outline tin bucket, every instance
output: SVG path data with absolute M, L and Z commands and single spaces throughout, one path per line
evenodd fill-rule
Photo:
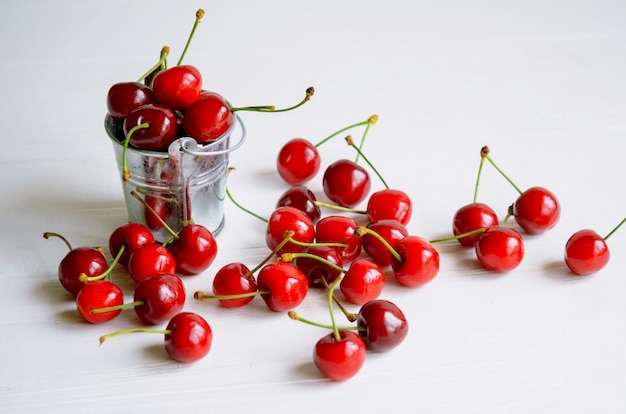
M 192 137 L 182 137 L 170 144 L 167 152 L 139 150 L 129 146 L 126 155 L 127 168 L 130 174 L 127 184 L 123 186 L 124 196 L 130 222 L 142 223 L 151 230 L 156 240 L 163 242 L 171 237 L 170 233 L 160 222 L 153 213 L 130 193 L 135 192 L 157 211 L 159 215 L 171 229 L 177 232 L 186 224 L 191 223 L 202 224 L 215 236 L 224 226 L 224 203 L 226 196 L 226 185 L 229 153 L 242 145 L 246 137 L 246 129 L 238 115 L 234 114 L 235 121 L 228 131 L 218 139 L 208 144 L 200 145 Z M 107 115 L 105 119 L 105 128 L 113 144 L 116 159 L 121 178 L 123 168 L 123 148 L 124 135 L 120 124 Z M 231 146 L 231 135 L 238 129 L 239 140 Z

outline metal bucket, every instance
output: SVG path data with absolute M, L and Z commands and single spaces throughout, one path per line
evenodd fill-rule
M 215 235 L 221 230 L 224 224 L 224 203 L 226 196 L 226 186 L 229 153 L 242 145 L 246 137 L 246 129 L 238 115 L 234 114 L 235 122 L 225 134 L 213 142 L 203 145 L 198 144 L 196 140 L 190 137 L 179 138 L 170 145 L 167 152 L 146 151 L 128 147 L 126 155 L 127 167 L 130 173 L 127 184 L 122 186 L 130 222 L 141 223 L 149 227 L 157 240 L 162 242 L 170 238 L 171 234 L 139 200 L 132 196 L 133 191 L 153 206 L 170 228 L 177 232 L 187 223 L 201 224 Z M 105 128 L 112 141 L 121 178 L 123 169 L 123 145 L 124 135 L 119 124 L 107 115 L 105 119 Z M 239 140 L 231 146 L 231 135 L 239 129 Z

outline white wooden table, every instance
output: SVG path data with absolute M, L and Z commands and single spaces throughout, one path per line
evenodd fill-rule
M 618 413 L 626 410 L 626 231 L 621 230 L 608 239 L 613 255 L 607 267 L 593 277 L 573 277 L 563 263 L 564 242 L 576 229 L 591 228 L 605 234 L 625 216 L 626 134 L 626 2 L 604 0 L 549 1 L 361 1 L 298 3 L 283 1 L 244 2 L 62 1 L 7 2 L 0 13 L 0 90 L 2 94 L 0 175 L 2 179 L 0 258 L 0 330 L 0 411 L 73 413 L 152 412 L 240 412 L 264 409 L 276 413 L 310 412 L 537 413 Z M 406 289 L 391 280 L 381 296 L 398 304 L 409 318 L 410 332 L 405 342 L 388 354 L 369 354 L 361 371 L 348 382 L 332 383 L 321 377 L 312 364 L 313 345 L 325 332 L 268 310 L 260 299 L 241 309 L 227 310 L 212 302 L 193 302 L 192 292 L 210 288 L 212 277 L 220 266 L 233 261 L 256 265 L 265 255 L 264 224 L 227 203 L 225 228 L 218 236 L 219 254 L 209 271 L 184 280 L 190 296 L 184 309 L 205 315 L 216 335 L 209 356 L 189 366 L 173 362 L 164 353 L 161 336 L 136 334 L 97 344 L 100 335 L 138 323 L 132 310 L 104 325 L 88 325 L 76 313 L 72 299 L 57 283 L 56 268 L 66 249 L 60 242 L 41 238 L 44 231 L 62 232 L 75 245 L 106 245 L 110 233 L 128 219 L 111 144 L 103 130 L 106 92 L 112 83 L 135 79 L 156 61 L 162 45 L 170 45 L 174 63 L 184 44 L 198 6 L 207 11 L 184 61 L 201 69 L 206 88 L 220 92 L 235 105 L 287 105 L 297 101 L 309 85 L 317 89 L 312 101 L 295 112 L 280 114 L 242 114 L 250 135 L 244 146 L 230 156 L 237 170 L 228 183 L 240 203 L 268 216 L 286 185 L 276 174 L 274 159 L 284 141 L 299 136 L 316 141 L 344 126 L 378 113 L 380 120 L 371 130 L 364 150 L 390 184 L 409 193 L 415 205 L 409 232 L 431 239 L 450 234 L 453 212 L 471 200 L 481 147 L 488 144 L 496 161 L 522 187 L 543 185 L 558 195 L 564 209 L 558 227 L 540 236 L 525 236 L 526 258 L 516 270 L 499 276 L 482 270 L 469 251 L 452 242 L 439 245 L 442 267 L 436 279 L 419 289 Z M 478 197 L 503 215 L 517 192 L 486 165 Z M 297 311 L 310 319 L 328 320 L 323 292 L 313 290 Z M 324 164 L 354 155 L 340 138 L 320 147 Z M 119 269 L 114 275 L 131 297 L 133 286 Z M 308 186 L 322 199 L 321 174 Z

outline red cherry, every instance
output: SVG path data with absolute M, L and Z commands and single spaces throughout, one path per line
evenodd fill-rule
M 347 207 L 353 207 L 363 201 L 370 191 L 371 181 L 368 172 L 364 168 L 352 161 L 345 159 L 341 159 L 328 166 L 323 176 L 323 186 L 324 192 L 329 199 L 340 206 Z
M 377 352 L 382 352 L 390 350 L 402 343 L 408 334 L 409 326 L 404 313 L 392 302 L 385 300 L 373 300 L 363 305 L 359 311 L 357 317 L 357 326 L 360 328 L 358 332 L 364 341 L 368 349 Z
M 185 303 L 185 288 L 181 279 L 177 276 L 173 274 L 158 274 L 143 280 L 137 285 L 134 291 L 134 301 L 142 303 L 134 307 L 136 313 L 143 322 L 149 324 L 159 324 L 167 321 L 182 310 Z
M 344 381 L 356 375 L 363 365 L 366 357 L 366 346 L 364 341 L 357 333 L 350 331 L 340 330 L 338 340 L 333 332 L 321 338 L 316 344 L 314 350 L 314 364 L 323 375 L 328 378 L 335 381 Z
M 217 255 L 218 244 L 211 232 L 205 227 L 199 224 L 186 224 L 180 231 L 169 246 L 169 249 L 176 262 L 176 273 L 183 275 L 195 275 L 203 272 L 212 264 Z
M 158 274 L 173 274 L 176 270 L 176 263 L 174 257 L 166 247 L 158 243 L 146 243 L 135 248 L 130 255 L 127 266 L 131 278 L 138 284 L 145 279 Z
M 123 304 L 124 296 L 122 290 L 115 284 L 106 280 L 98 280 L 85 284 L 76 297 L 76 306 L 79 313 L 86 321 L 95 324 L 106 322 L 116 317 L 120 314 L 121 310 L 119 309 L 98 313 L 92 313 L 91 311 L 96 309 L 103 308 L 117 307 Z
M 324 279 L 329 286 L 342 272 L 336 268 L 330 266 L 324 262 L 329 262 L 340 268 L 342 267 L 341 255 L 338 249 L 330 246 L 320 246 L 314 245 L 306 248 L 301 252 L 310 255 L 321 258 L 321 261 L 315 258 L 303 256 L 296 256 L 293 263 L 307 278 L 310 287 L 323 287 L 326 285 L 320 280 Z
M 367 225 L 367 228 L 375 232 L 388 242 L 391 247 L 395 247 L 396 243 L 400 240 L 408 236 L 408 230 L 401 224 L 395 220 L 381 220 Z M 379 266 L 388 266 L 391 262 L 391 253 L 388 247 L 372 234 L 365 234 L 361 236 L 363 249 Z
M 204 318 L 197 314 L 190 312 L 181 312 L 171 319 L 166 328 L 168 332 L 165 336 L 164 343 L 167 353 L 174 359 L 180 362 L 189 363 L 197 361 L 203 358 L 209 353 L 212 344 L 213 334 L 211 327 Z
M 202 77 L 198 69 L 190 65 L 178 65 L 159 72 L 155 77 L 152 84 L 155 100 L 160 103 L 174 110 L 185 110 L 194 102 L 198 99 L 202 91 Z
M 146 195 L 145 200 L 147 204 L 153 210 L 145 209 L 145 213 L 146 225 L 152 230 L 160 230 L 163 226 L 163 222 L 166 218 L 168 210 L 167 204 L 164 198 L 160 196 Z
M 394 249 L 400 256 L 403 260 L 399 261 L 395 256 L 391 256 L 391 264 L 396 280 L 402 285 L 411 287 L 420 286 L 431 281 L 438 274 L 440 266 L 440 256 L 438 252 L 429 241 L 417 236 L 410 235 L 396 242 Z
M 498 272 L 507 272 L 517 267 L 522 261 L 524 254 L 524 244 L 521 236 L 515 229 L 503 227 L 495 226 L 487 229 L 480 236 L 475 246 L 476 254 L 479 261 L 486 269 Z
M 307 295 L 308 289 L 308 282 L 306 276 L 296 267 L 290 263 L 284 262 L 275 262 L 268 264 L 261 268 L 257 277 L 257 287 L 260 292 L 268 292 L 261 295 L 266 304 L 271 310 L 279 312 L 293 309 L 300 305 Z
M 398 221 L 401 225 L 407 225 L 410 220 L 412 213 L 412 204 L 408 195 L 404 191 L 393 189 L 383 189 L 372 194 L 369 199 L 366 210 L 369 221 L 373 222 L 381 220 L 390 219 Z
M 284 239 L 287 232 L 292 231 L 294 232 L 292 239 L 304 243 L 312 243 L 315 238 L 315 227 L 312 221 L 308 215 L 302 211 L 294 207 L 288 206 L 284 206 L 275 209 L 268 221 L 265 234 L 266 244 L 270 250 L 275 250 Z M 289 252 L 297 252 L 303 250 L 305 246 L 298 245 L 288 241 L 283 247 L 276 252 L 278 254 Z
M 157 104 L 146 104 L 130 112 L 124 121 L 123 128 L 126 137 L 134 127 L 147 123 L 148 127 L 135 130 L 129 139 L 129 144 L 133 147 L 138 149 L 156 151 L 164 151 L 177 138 L 178 132 L 176 115 L 172 110 L 165 106 Z
M 574 274 L 583 276 L 595 273 L 605 267 L 610 258 L 610 253 L 605 239 L 596 232 L 589 229 L 578 230 L 568 240 L 565 247 L 565 262 L 568 267 Z
M 487 228 L 498 225 L 498 218 L 495 212 L 492 208 L 485 204 L 477 202 L 473 202 L 462 207 L 456 211 L 453 221 L 453 234 L 456 236 L 475 230 L 483 228 Z M 481 234 L 476 234 L 463 237 L 457 239 L 460 244 L 465 247 L 473 247 Z
M 235 262 L 223 266 L 215 275 L 212 286 L 213 294 L 217 296 L 225 296 L 251 293 L 257 291 L 257 287 L 256 282 L 248 267 L 242 263 Z M 255 296 L 246 297 L 233 299 L 218 299 L 221 305 L 230 308 L 240 307 L 249 303 Z
M 291 206 L 303 211 L 309 216 L 314 224 L 320 219 L 321 215 L 320 207 L 316 203 L 316 198 L 313 192 L 305 186 L 301 185 L 293 185 L 286 190 L 279 198 L 276 205 L 276 208 L 284 206 Z
M 130 112 L 139 107 L 153 102 L 153 92 L 149 87 L 139 82 L 120 82 L 112 85 L 107 94 L 107 104 L 108 112 L 114 120 L 120 121 L 124 119 Z
M 183 119 L 182 126 L 185 133 L 192 137 L 199 143 L 203 144 L 212 142 L 223 136 L 231 127 L 234 122 L 234 116 L 229 106 L 224 98 L 220 95 L 214 92 L 203 92 L 197 100 L 192 104 L 188 108 Z
M 353 304 L 363 304 L 375 299 L 380 295 L 386 283 L 386 277 L 380 266 L 372 261 L 365 259 L 356 259 L 351 264 L 340 283 L 340 289 L 346 299 Z
M 281 148 L 277 157 L 276 164 L 278 173 L 283 180 L 290 184 L 295 185 L 303 184 L 312 179 L 318 173 L 321 163 L 321 158 L 316 146 L 309 141 L 302 138 L 294 138 L 289 141 Z
M 109 249 L 111 254 L 116 257 L 123 245 L 125 249 L 118 262 L 123 266 L 127 266 L 130 255 L 135 248 L 143 244 L 155 242 L 154 237 L 150 230 L 145 225 L 138 223 L 125 223 L 114 230 L 109 238 Z
M 347 247 L 338 249 L 344 262 L 350 262 L 357 258 L 360 254 L 362 249 L 361 237 L 355 235 L 355 229 L 359 226 L 354 220 L 346 216 L 327 216 L 319 220 L 316 226 L 316 241 L 319 243 L 338 243 L 345 244 Z
M 532 187 L 522 193 L 515 202 L 511 208 L 511 212 L 517 222 L 523 230 L 530 234 L 540 234 L 554 227 L 557 223 L 560 217 L 560 205 L 555 195 L 543 187 Z

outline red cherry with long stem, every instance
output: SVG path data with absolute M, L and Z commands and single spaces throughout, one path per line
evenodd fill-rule
M 292 185 L 280 196 L 276 204 L 276 208 L 284 206 L 289 206 L 294 207 L 306 213 L 314 224 L 321 218 L 321 211 L 319 206 L 316 202 L 316 196 L 309 188 L 303 185 Z
M 284 235 L 289 231 L 293 231 L 294 234 L 291 241 L 283 246 L 283 247 L 277 254 L 288 252 L 294 252 L 303 250 L 305 246 L 299 243 L 312 243 L 315 239 L 315 226 L 309 216 L 304 212 L 294 207 L 284 206 L 275 209 L 268 220 L 265 235 L 266 245 L 272 250 L 284 239 Z
M 116 284 L 106 280 L 98 280 L 85 284 L 76 297 L 76 307 L 78 312 L 87 322 L 95 324 L 107 322 L 118 316 L 122 310 L 116 309 L 99 313 L 93 313 L 92 310 L 100 308 L 109 308 L 123 304 L 124 297 L 123 292 Z
M 89 276 L 96 276 L 102 274 L 107 270 L 108 266 L 106 258 L 102 249 L 94 247 L 83 247 L 73 248 L 67 239 L 58 233 L 46 232 L 42 234 L 45 239 L 52 237 L 58 237 L 65 243 L 69 251 L 60 262 L 58 266 L 58 276 L 60 284 L 75 297 L 85 284 L 80 278 L 81 274 Z
M 141 245 L 135 248 L 129 258 L 127 269 L 132 280 L 138 283 L 152 276 L 159 274 L 174 274 L 176 271 L 176 262 L 174 257 L 170 251 L 164 246 L 155 242 Z
M 369 350 L 377 352 L 386 352 L 396 347 L 403 342 L 408 334 L 409 329 L 409 325 L 404 314 L 397 305 L 390 301 L 378 299 L 369 302 L 363 305 L 358 312 L 357 319 L 358 332 Z
M 324 287 L 322 280 L 329 284 L 333 282 L 335 278 L 339 277 L 342 272 L 337 268 L 342 268 L 342 261 L 340 252 L 336 247 L 324 245 L 316 245 L 307 247 L 299 253 L 294 254 L 293 264 L 298 267 L 307 278 L 309 283 L 309 287 Z M 328 262 L 333 263 L 332 267 L 327 264 Z M 323 261 L 317 260 L 322 257 Z
M 281 261 L 267 264 L 259 271 L 257 278 L 257 288 L 262 292 L 261 297 L 272 311 L 286 311 L 294 308 L 300 305 L 304 300 L 308 292 L 308 281 L 305 275 L 296 267 L 293 264 Z
M 109 237 L 109 251 L 113 256 L 117 256 L 121 248 L 124 247 L 123 253 L 119 259 L 119 263 L 124 266 L 127 266 L 130 255 L 135 248 L 143 244 L 155 242 L 152 232 L 144 225 L 140 223 L 125 223 L 114 230 Z
M 174 110 L 179 110 L 183 111 L 190 107 L 200 96 L 202 92 L 202 76 L 199 70 L 195 66 L 189 65 L 178 65 L 161 71 L 154 77 L 152 85 L 154 93 L 154 97 L 155 101 Z
M 374 233 L 380 236 L 392 247 L 400 240 L 409 235 L 408 231 L 405 226 L 394 220 L 381 220 L 367 225 L 367 229 L 372 231 L 360 231 L 363 250 L 372 258 L 372 260 L 382 267 L 387 266 L 391 264 L 391 258 L 392 254 L 386 245 L 382 243 L 381 239 L 373 234 Z
M 522 237 L 515 229 L 498 226 L 494 226 L 485 230 L 480 236 L 475 246 L 476 255 L 482 266 L 489 270 L 497 272 L 507 272 L 512 270 L 519 266 L 524 256 L 524 245 Z
M 405 286 L 412 287 L 421 286 L 433 280 L 437 275 L 440 268 L 440 255 L 431 242 L 418 236 L 410 235 L 396 242 L 394 249 L 398 254 L 401 260 L 392 255 L 391 264 L 396 280 L 401 284 Z
M 344 248 L 339 249 L 342 260 L 347 263 L 352 261 L 358 257 L 362 250 L 361 238 L 355 234 L 355 230 L 358 226 L 355 220 L 345 216 L 332 215 L 321 218 L 316 225 L 315 231 L 316 235 L 316 241 L 319 243 L 336 243 L 345 244 Z
M 207 321 L 201 316 L 195 313 L 189 312 L 181 312 L 170 319 L 168 324 L 165 329 L 134 328 L 117 331 L 100 337 L 100 344 L 112 337 L 124 334 L 140 332 L 164 334 L 164 343 L 165 349 L 169 356 L 175 360 L 184 363 L 190 363 L 195 362 L 205 357 L 209 352 L 211 348 L 213 337 L 213 333 L 211 328 Z
M 178 134 L 177 118 L 175 112 L 167 106 L 157 103 L 151 103 L 139 107 L 130 112 L 125 118 L 123 128 L 126 137 L 129 145 L 140 150 L 161 151 L 166 150 L 173 141 L 177 138 Z
M 606 242 L 609 237 L 613 234 L 626 222 L 626 217 L 604 237 L 600 236 L 596 231 L 589 229 L 580 230 L 574 233 L 567 241 L 565 247 L 564 259 L 567 266 L 575 275 L 583 276 L 592 274 L 597 272 L 606 266 L 610 259 L 610 251 Z

